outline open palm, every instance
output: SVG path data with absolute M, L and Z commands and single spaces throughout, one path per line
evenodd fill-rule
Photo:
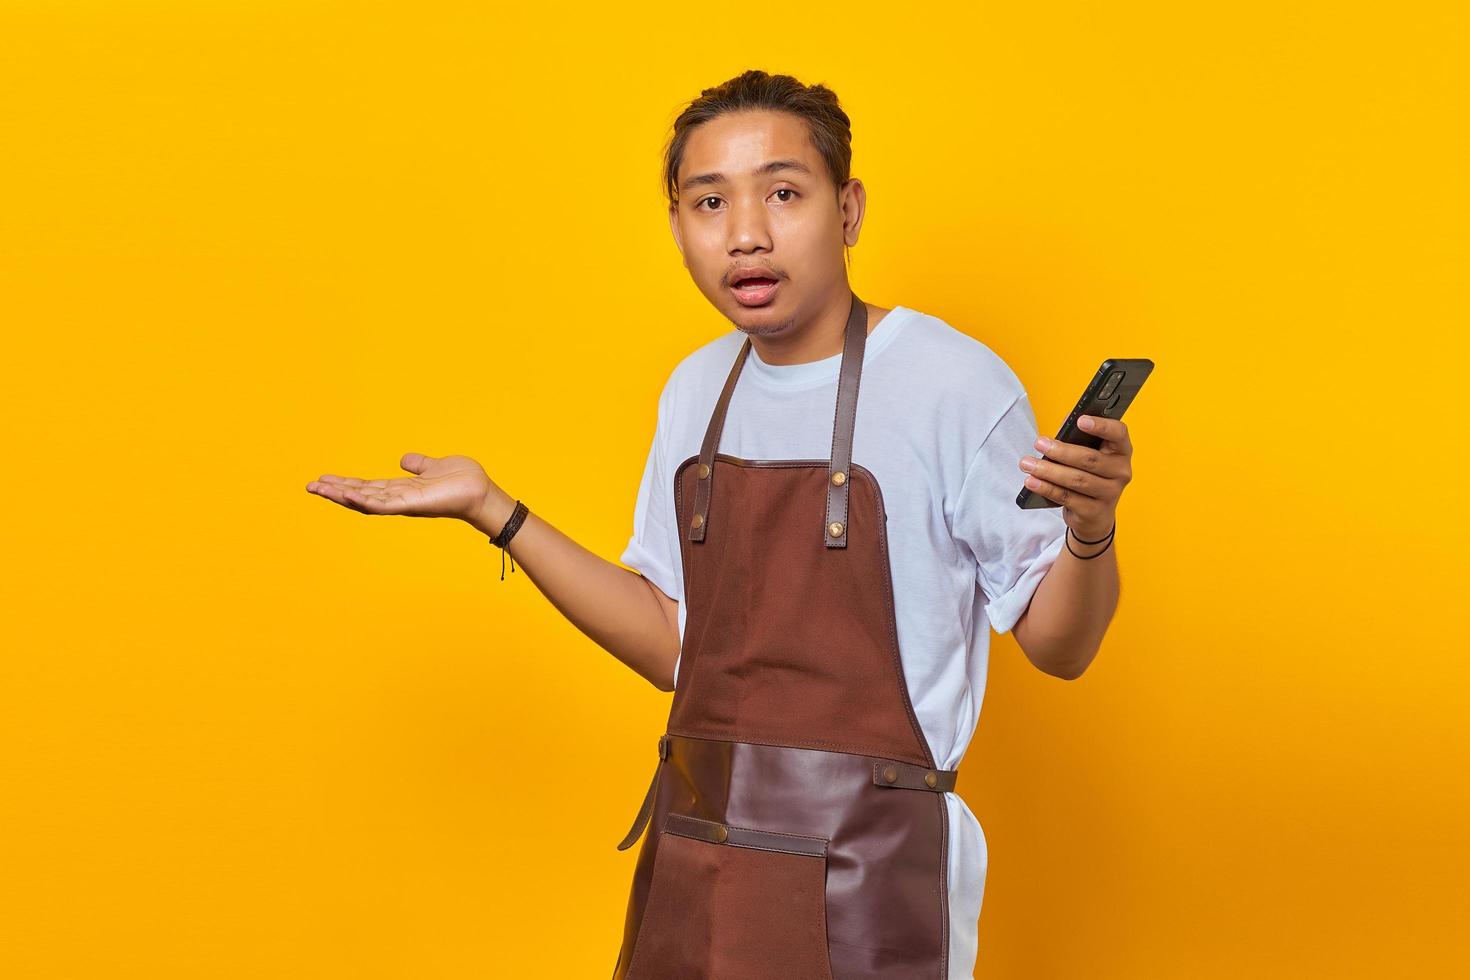
M 470 457 L 455 455 L 435 458 L 417 453 L 407 453 L 400 459 L 400 467 L 416 475 L 409 477 L 369 480 L 325 474 L 307 485 L 306 490 L 362 513 L 412 516 L 469 518 L 482 503 L 492 483 L 481 465 Z

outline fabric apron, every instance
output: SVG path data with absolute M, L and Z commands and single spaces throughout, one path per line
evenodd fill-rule
M 633 826 L 618 848 L 627 849 L 650 827 L 637 859 L 615 980 L 946 980 L 948 946 L 946 791 L 953 790 L 958 770 L 938 770 L 908 695 L 899 653 L 882 493 L 870 470 L 850 462 L 857 398 L 867 334 L 867 309 L 854 293 L 844 336 L 830 459 L 751 460 L 717 452 L 728 403 L 752 344 L 746 337 L 712 414 L 700 453 L 681 462 L 673 478 L 687 610 L 679 673 L 652 783 Z

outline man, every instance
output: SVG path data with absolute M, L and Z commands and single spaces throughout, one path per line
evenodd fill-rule
M 987 853 L 977 819 L 952 788 L 984 695 L 989 629 L 1011 630 L 1031 663 L 1057 678 L 1077 678 L 1095 657 L 1118 600 L 1118 573 L 1112 539 L 1118 498 L 1131 477 L 1131 440 L 1121 420 L 1091 418 L 1100 451 L 1042 441 L 1022 384 L 991 349 L 918 309 L 862 304 L 849 286 L 843 255 L 860 237 L 866 189 L 850 172 L 850 121 L 828 88 L 751 70 L 701 94 L 676 121 L 664 164 L 672 234 L 696 286 L 735 327 L 682 359 L 665 384 L 624 561 L 637 575 L 591 554 L 511 498 L 468 457 L 403 456 L 412 478 L 367 481 L 325 475 L 306 489 L 364 513 L 461 517 L 503 547 L 568 620 L 674 699 L 653 782 L 623 848 L 651 826 L 638 859 L 615 978 L 971 978 Z M 1013 502 L 1022 482 L 1062 507 L 1024 511 Z

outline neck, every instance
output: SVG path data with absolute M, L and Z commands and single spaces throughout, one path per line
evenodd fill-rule
M 792 365 L 820 360 L 842 353 L 844 335 L 852 304 L 852 291 L 845 287 L 838 295 L 826 302 L 816 316 L 803 324 L 787 323 L 765 332 L 748 332 L 753 348 L 763 362 L 772 365 Z M 865 303 L 867 314 L 867 335 L 871 333 L 890 310 Z

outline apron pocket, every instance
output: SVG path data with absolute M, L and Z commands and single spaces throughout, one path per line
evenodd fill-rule
M 626 980 L 833 980 L 827 944 L 826 911 L 827 839 L 737 827 L 670 812 L 660 834 L 647 900 Z

